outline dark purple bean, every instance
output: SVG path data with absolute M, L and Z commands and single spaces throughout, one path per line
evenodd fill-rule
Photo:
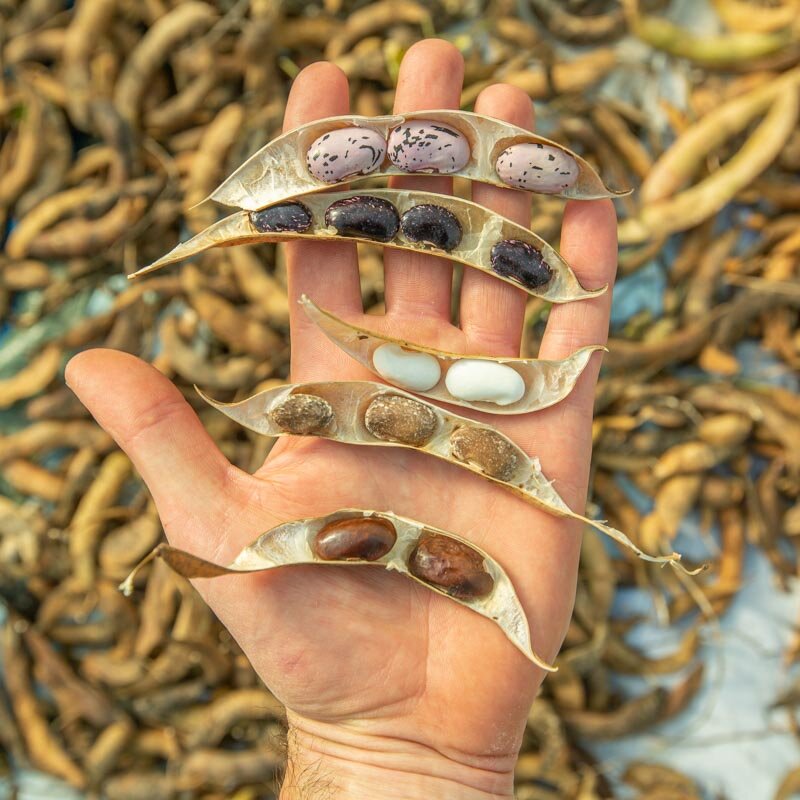
M 340 235 L 361 237 L 378 241 L 387 242 L 394 238 L 399 228 L 399 215 L 393 204 L 386 200 L 366 195 L 357 195 L 331 203 L 325 214 L 325 224 L 334 227 Z
M 483 556 L 465 543 L 437 534 L 429 534 L 420 539 L 409 560 L 409 570 L 412 575 L 454 597 L 465 600 L 481 598 L 491 593 L 495 583 L 492 577 L 486 570 Z
M 430 407 L 414 399 L 396 395 L 382 395 L 372 400 L 366 410 L 364 420 L 365 427 L 377 439 L 402 443 L 417 446 L 425 444 L 434 434 L 438 424 L 437 416 Z
M 520 460 L 518 452 L 514 445 L 497 431 L 484 428 L 473 428 L 467 427 L 458 429 L 450 435 L 451 454 L 458 460 L 477 467 L 485 474 L 503 481 L 511 480 Z
M 260 232 L 305 232 L 311 227 L 313 220 L 310 210 L 302 203 L 294 201 L 283 203 L 259 210 L 250 212 L 249 219 L 254 228 Z
M 270 419 L 284 431 L 297 435 L 306 435 L 320 432 L 332 422 L 335 415 L 331 406 L 325 399 L 312 395 L 299 393 L 291 395 L 269 412 Z
M 498 242 L 492 249 L 490 255 L 492 269 L 499 275 L 513 279 L 526 288 L 533 289 L 546 285 L 552 277 L 552 271 L 539 250 L 530 244 L 521 240 L 509 239 Z
M 448 252 L 458 246 L 462 237 L 462 227 L 457 217 L 450 211 L 442 206 L 430 204 L 421 204 L 413 207 L 404 213 L 400 221 L 401 230 L 404 236 L 411 242 L 422 242 Z
M 382 557 L 392 549 L 397 538 L 394 526 L 387 520 L 379 518 L 365 518 L 343 519 L 327 524 L 316 534 L 313 548 L 316 555 L 323 560 L 355 560 L 374 561 Z

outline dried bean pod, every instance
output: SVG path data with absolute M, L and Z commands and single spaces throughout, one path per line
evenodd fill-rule
M 403 216 L 422 207 L 436 206 L 439 215 L 450 213 L 464 231 L 457 242 L 451 229 L 442 242 L 452 249 L 440 251 L 454 260 L 492 275 L 543 299 L 558 303 L 590 298 L 603 293 L 606 287 L 595 290 L 584 289 L 567 263 L 550 245 L 529 230 L 477 204 L 459 198 L 426 192 L 390 189 L 378 189 L 367 192 L 340 192 L 305 196 L 302 203 L 314 220 L 308 230 L 262 231 L 263 220 L 270 210 L 236 213 L 219 221 L 189 240 L 178 245 L 169 253 L 130 277 L 138 277 L 216 246 L 229 246 L 252 242 L 277 242 L 297 239 L 336 240 L 345 235 L 356 241 L 375 243 L 410 251 L 429 252 L 437 250 L 422 237 L 418 239 L 398 235 L 398 215 Z M 497 243 L 505 243 L 498 255 Z
M 429 110 L 398 115 L 376 117 L 344 116 L 318 120 L 288 132 L 265 145 L 224 181 L 208 198 L 220 203 L 248 210 L 256 210 L 301 195 L 327 188 L 333 184 L 312 175 L 306 167 L 306 155 L 319 138 L 336 131 L 350 130 L 354 127 L 371 129 L 379 137 L 387 139 L 393 130 L 395 140 L 403 136 L 402 131 L 412 128 L 417 131 L 420 122 L 452 130 L 463 137 L 463 145 L 455 161 L 448 161 L 450 166 L 460 164 L 466 151 L 467 160 L 453 173 L 466 178 L 503 187 L 509 184 L 497 173 L 496 165 L 500 154 L 508 148 L 524 144 L 541 144 L 573 160 L 578 174 L 569 187 L 559 192 L 560 196 L 578 199 L 592 199 L 625 195 L 630 191 L 619 192 L 607 188 L 592 167 L 581 157 L 556 143 L 505 122 L 470 112 L 450 110 Z M 421 160 L 418 165 L 403 157 L 404 147 L 393 156 L 401 166 L 390 163 L 369 174 L 375 176 L 410 174 L 410 168 L 420 167 L 426 171 L 444 171 L 435 159 Z
M 534 411 L 554 405 L 569 394 L 594 353 L 606 349 L 600 345 L 584 347 L 563 360 L 501 359 L 445 352 L 386 336 L 348 323 L 316 305 L 305 294 L 299 301 L 310 318 L 335 344 L 364 366 L 395 386 L 418 393 L 435 400 L 495 414 L 519 414 Z M 486 375 L 486 394 L 493 394 L 495 399 L 477 400 L 455 395 L 450 391 L 453 369 L 465 364 L 485 364 L 490 370 Z M 497 381 L 492 370 L 501 366 L 514 371 L 521 379 L 525 387 L 523 395 L 513 402 L 498 404 Z
M 498 484 L 552 515 L 582 521 L 627 547 L 644 560 L 679 565 L 680 555 L 652 556 L 645 554 L 621 531 L 572 511 L 544 475 L 537 459 L 529 457 L 509 439 L 492 427 L 445 411 L 397 389 L 388 389 L 385 385 L 366 381 L 341 381 L 286 385 L 269 389 L 237 403 L 218 403 L 200 392 L 201 397 L 232 420 L 258 433 L 269 436 L 282 436 L 288 433 L 273 421 L 273 410 L 282 407 L 297 395 L 318 397 L 329 405 L 337 422 L 315 434 L 330 440 L 360 445 L 406 447 L 429 454 L 480 475 Z M 377 437 L 366 425 L 365 416 L 367 409 L 378 400 L 385 408 L 386 398 L 406 399 L 417 408 L 425 408 L 436 421 L 435 431 L 421 444 L 389 440 L 390 434 L 399 433 L 409 439 L 414 430 L 402 426 L 402 420 L 396 420 L 397 428 L 377 428 L 386 438 Z
M 227 566 L 216 565 L 184 551 L 162 544 L 137 566 L 121 587 L 126 594 L 132 592 L 137 571 L 155 557 L 163 558 L 176 572 L 188 578 L 210 578 L 229 574 L 258 572 L 292 564 L 377 565 L 396 571 L 490 619 L 521 652 L 534 663 L 548 671 L 556 670 L 533 651 L 526 616 L 509 577 L 498 562 L 482 550 L 458 536 L 388 512 L 343 509 L 327 516 L 286 522 L 262 534 Z M 368 558 L 358 555 L 357 551 L 366 552 Z

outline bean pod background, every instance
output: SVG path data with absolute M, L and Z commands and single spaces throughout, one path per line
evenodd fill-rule
M 611 523 L 654 544 L 683 532 L 718 545 L 714 569 L 700 579 L 701 593 L 726 625 L 752 603 L 754 587 L 771 579 L 770 603 L 790 597 L 800 516 L 796 271 L 799 141 L 790 103 L 782 103 L 747 151 L 741 150 L 786 88 L 796 84 L 795 4 L 719 0 L 704 21 L 643 1 L 634 19 L 614 0 L 448 3 L 395 2 L 179 3 L 0 1 L 0 238 L 0 596 L 17 617 L 5 621 L 0 679 L 0 762 L 33 760 L 39 769 L 115 798 L 173 796 L 191 798 L 272 797 L 280 764 L 281 709 L 188 583 L 158 566 L 139 580 L 135 602 L 120 598 L 115 586 L 163 534 L 138 477 L 62 383 L 64 361 L 81 347 L 104 345 L 130 351 L 158 365 L 200 410 L 192 383 L 227 400 L 288 375 L 287 306 L 283 261 L 274 248 L 252 245 L 215 251 L 132 285 L 119 279 L 215 221 L 213 205 L 192 208 L 263 144 L 277 138 L 291 75 L 313 61 L 329 57 L 349 75 L 354 115 L 390 115 L 399 54 L 431 32 L 456 40 L 466 59 L 465 110 L 488 83 L 507 80 L 537 101 L 538 130 L 580 154 L 613 186 L 644 187 L 617 204 L 626 223 L 611 345 L 597 394 L 592 500 Z M 678 625 L 658 630 L 619 616 L 620 601 L 640 589 L 665 622 L 698 619 L 697 599 L 666 570 L 641 570 L 586 535 L 575 612 L 556 672 L 533 705 L 516 777 L 519 800 L 621 796 L 657 797 L 667 785 L 691 799 L 745 786 L 735 758 L 715 768 L 715 754 L 734 752 L 730 743 L 683 749 L 673 768 L 664 766 L 675 746 L 632 756 L 700 687 L 718 683 L 690 665 L 715 662 L 717 645 Z M 737 714 L 756 711 L 753 730 L 762 730 L 766 706 L 775 730 L 797 704 L 792 667 L 800 651 L 789 619 L 772 641 L 733 653 L 751 681 L 735 702 Z M 760 796 L 774 796 L 796 757 L 790 737 L 774 733 L 746 745 L 779 760 L 766 776 L 748 761 L 748 780 L 761 777 Z M 263 461 L 267 439 L 246 439 L 216 414 L 205 417 L 212 435 L 235 464 L 252 471 Z M 564 209 L 560 198 L 533 194 L 533 230 L 556 243 Z M 378 248 L 363 246 L 362 285 L 365 308 L 381 309 L 383 278 Z M 548 307 L 530 298 L 522 355 L 536 355 Z M 624 736 L 624 751 L 597 759 L 597 740 Z M 730 639 L 747 642 L 774 626 L 774 614 L 760 624 Z M 52 691 L 64 664 L 74 676 L 67 694 Z M 88 617 L 85 592 L 72 589 L 76 573 L 97 598 Z M 666 648 L 654 656 L 642 642 L 657 635 Z M 674 685 L 664 675 L 682 670 L 689 675 Z M 699 720 L 693 708 L 684 715 L 689 729 Z M 81 547 L 67 546 L 76 529 Z M 76 707 L 89 712 L 76 726 Z M 67 796 L 62 782 L 50 794 Z

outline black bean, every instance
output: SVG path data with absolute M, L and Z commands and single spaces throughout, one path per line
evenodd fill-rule
M 250 221 L 254 228 L 260 232 L 305 232 L 311 227 L 313 219 L 310 210 L 300 202 L 287 202 L 249 213 Z
M 526 288 L 532 289 L 541 287 L 547 284 L 552 276 L 552 270 L 545 260 L 542 252 L 530 244 L 521 240 L 509 239 L 498 242 L 492 249 L 490 255 L 492 269 L 500 276 L 512 278 Z
M 400 224 L 403 235 L 411 242 L 422 242 L 448 252 L 458 246 L 462 237 L 462 227 L 457 217 L 447 209 L 441 206 L 430 204 L 421 204 L 411 208 L 403 214 Z
M 325 224 L 334 227 L 340 235 L 360 237 L 388 243 L 396 234 L 399 228 L 399 215 L 393 204 L 386 200 L 366 195 L 358 195 L 334 202 L 327 209 L 325 215 Z

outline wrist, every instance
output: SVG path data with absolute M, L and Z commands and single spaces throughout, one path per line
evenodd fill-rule
M 289 714 L 288 750 L 287 768 L 279 800 L 337 800 L 342 797 L 351 800 L 429 800 L 434 797 L 446 800 L 488 800 L 513 798 L 513 771 L 516 753 L 505 756 L 467 756 L 460 754 L 446 754 L 421 743 L 363 732 L 352 726 L 309 721 Z

